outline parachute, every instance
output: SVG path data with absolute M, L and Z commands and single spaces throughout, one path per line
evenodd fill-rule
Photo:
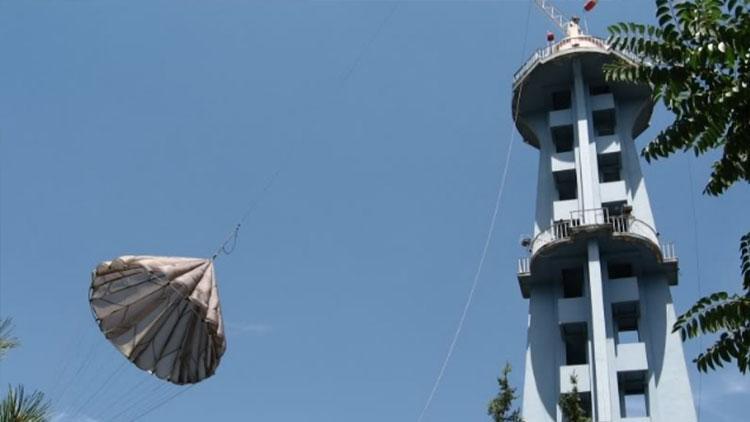
M 90 306 L 99 327 L 105 336 L 124 356 L 138 367 L 162 379 L 178 385 L 197 383 L 215 373 L 226 346 L 213 260 L 194 258 L 148 256 L 123 256 L 111 261 L 103 262 L 94 270 L 89 295 Z

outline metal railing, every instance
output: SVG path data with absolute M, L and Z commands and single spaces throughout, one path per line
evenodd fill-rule
M 659 234 L 649 224 L 630 215 L 621 214 L 609 216 L 607 208 L 599 208 L 595 209 L 571 211 L 571 219 L 554 221 L 549 228 L 537 234 L 529 243 L 528 250 L 531 256 L 535 255 L 541 248 L 553 242 L 569 239 L 577 232 L 588 229 L 599 230 L 610 230 L 614 234 L 628 234 L 647 239 L 660 248 L 663 262 L 677 262 L 677 254 L 673 242 L 659 243 Z M 518 260 L 518 275 L 531 273 L 530 263 L 531 257 L 523 257 Z
M 518 260 L 518 268 L 517 270 L 518 274 L 526 274 L 530 273 L 530 259 L 527 257 L 523 257 Z
M 612 217 L 608 219 L 612 225 L 613 232 L 618 233 L 628 233 L 630 225 L 628 218 L 620 217 Z
M 566 49 L 582 42 L 589 42 L 602 49 L 609 50 L 610 48 L 604 39 L 587 35 L 580 35 L 582 36 L 567 37 L 556 43 L 537 49 L 523 65 L 514 73 L 513 80 L 514 84 L 518 82 L 521 78 L 525 76 L 531 68 L 539 62 L 562 50 Z
M 528 250 L 533 255 L 544 246 L 553 242 L 568 239 L 578 231 L 588 229 L 605 229 L 610 230 L 614 233 L 623 233 L 635 235 L 648 239 L 659 246 L 658 234 L 653 227 L 643 221 L 636 218 L 631 215 L 616 215 L 610 216 L 606 208 L 595 208 L 597 209 L 576 210 L 571 212 L 571 219 L 554 221 L 549 228 L 537 234 L 531 241 Z M 668 251 L 674 252 L 673 246 Z M 669 255 L 663 251 L 665 258 Z
M 671 241 L 666 243 L 662 243 L 660 246 L 664 262 L 665 261 L 677 261 L 677 255 L 676 251 L 675 246 Z
M 608 220 L 608 209 L 604 208 L 596 208 L 592 209 L 576 210 L 571 211 L 571 222 L 573 226 L 598 225 L 606 224 Z

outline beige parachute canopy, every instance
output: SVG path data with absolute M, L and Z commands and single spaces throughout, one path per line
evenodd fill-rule
M 212 260 L 193 258 L 144 256 L 124 256 L 101 264 L 93 271 L 89 299 L 92 310 L 101 330 L 109 341 L 135 365 L 163 379 L 176 384 L 193 384 L 213 375 L 226 348 L 219 298 Z

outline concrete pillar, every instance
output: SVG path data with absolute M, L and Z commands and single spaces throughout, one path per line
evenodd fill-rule
M 588 258 L 588 279 L 591 308 L 591 340 L 593 351 L 593 367 L 594 381 L 592 385 L 592 398 L 596 404 L 594 411 L 596 421 L 603 422 L 613 421 L 610 401 L 611 397 L 609 379 L 609 362 L 607 350 L 606 322 L 605 318 L 604 297 L 599 249 L 597 241 L 593 239 L 588 242 L 587 248 Z
M 579 191 L 579 202 L 581 210 L 590 210 L 600 207 L 598 184 L 598 171 L 596 151 L 596 145 L 591 143 L 590 128 L 588 113 L 587 96 L 581 68 L 580 60 L 576 59 L 573 61 L 574 93 L 573 97 L 574 103 L 575 132 L 577 141 L 576 148 L 578 165 L 577 172 Z

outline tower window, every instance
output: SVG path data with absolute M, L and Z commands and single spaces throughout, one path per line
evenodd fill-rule
M 615 132 L 616 123 L 615 116 L 615 109 L 609 109 L 607 110 L 602 110 L 594 111 L 592 115 L 593 119 L 593 123 L 594 129 L 596 136 L 602 136 L 613 135 Z
M 646 374 L 644 371 L 630 371 L 628 372 L 622 372 L 618 373 L 618 385 L 620 401 L 620 408 L 621 418 L 645 417 L 649 416 Z
M 594 96 L 599 95 L 611 93 L 611 89 L 608 85 L 604 84 L 601 84 L 597 85 L 591 85 L 589 89 L 590 95 Z
M 622 278 L 633 277 L 634 275 L 633 269 L 631 264 L 627 263 L 608 262 L 607 267 L 608 276 L 609 280 Z
M 617 152 L 598 155 L 599 178 L 600 183 L 612 182 L 622 180 L 621 175 L 621 160 L 620 153 Z
M 553 174 L 558 195 L 558 200 L 569 200 L 577 198 L 577 182 L 575 170 L 563 170 L 565 171 L 554 172 Z
M 562 269 L 563 298 L 573 298 L 582 297 L 584 294 L 584 274 L 582 266 L 575 268 Z
M 613 323 L 616 332 L 617 344 L 630 343 L 636 343 L 640 342 L 640 338 L 638 328 L 639 313 L 638 302 L 634 301 L 617 303 L 612 305 Z
M 558 126 L 551 128 L 551 133 L 553 142 L 557 153 L 567 152 L 573 150 L 574 142 L 574 134 L 573 125 L 566 125 L 564 126 Z
M 571 94 L 570 90 L 564 90 L 562 91 L 557 91 L 552 93 L 552 110 L 563 110 L 571 108 Z
M 566 365 L 580 365 L 588 363 L 587 343 L 588 339 L 587 332 L 587 327 L 585 323 L 572 323 L 570 324 L 564 324 L 561 326 L 564 344 L 565 343 Z

